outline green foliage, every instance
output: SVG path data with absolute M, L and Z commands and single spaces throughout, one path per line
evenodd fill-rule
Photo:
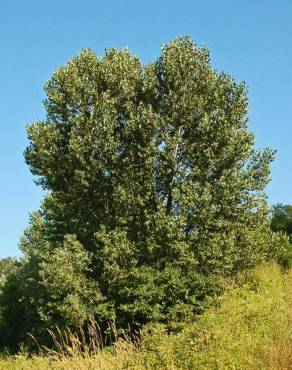
M 284 249 L 279 254 L 277 260 L 283 267 L 287 269 L 292 267 L 292 244 L 290 243 L 291 244 L 286 244 Z
M 279 232 L 279 231 L 287 233 L 288 237 L 292 237 L 292 206 L 290 205 L 276 204 L 273 208 L 272 212 L 271 227 L 274 231 Z
M 41 343 L 50 344 L 46 329 L 57 325 L 75 328 L 81 326 L 89 320 L 98 319 L 100 315 L 103 315 L 104 301 L 99 290 L 97 282 L 87 276 L 90 271 L 91 256 L 73 236 L 66 235 L 62 244 L 49 251 L 42 250 L 41 255 L 36 252 L 28 259 L 20 261 L 9 274 L 0 299 L 0 305 L 2 309 L 2 317 L 0 329 L 1 344 L 15 351 L 17 347 L 15 338 L 24 342 L 28 339 L 26 333 L 30 333 L 39 339 Z
M 272 230 L 278 232 L 283 233 L 287 236 L 289 243 L 285 243 L 284 248 L 280 252 L 277 259 L 280 264 L 285 268 L 292 268 L 292 206 L 290 205 L 277 204 L 273 208 L 272 216 L 271 221 L 271 226 Z
M 120 340 L 113 344 L 113 350 L 105 349 L 92 354 L 89 350 L 80 351 L 76 337 L 71 341 L 64 354 L 57 357 L 52 352 L 43 357 L 37 356 L 28 357 L 24 354 L 12 358 L 0 359 L 0 368 L 5 370 L 32 369 L 74 369 L 83 370 L 104 369 L 167 370 L 189 369 L 204 370 L 208 369 L 229 370 L 235 369 L 244 370 L 272 369 L 277 370 L 291 369 L 292 365 L 292 293 L 291 289 L 292 279 L 292 270 L 285 272 L 277 265 L 270 264 L 258 267 L 238 277 L 236 281 L 232 281 L 224 295 L 220 297 L 217 307 L 213 307 L 209 309 L 195 321 L 182 324 L 179 332 L 172 332 L 168 333 L 163 325 L 155 325 L 143 329 L 140 341 L 137 346 L 130 341 Z
M 27 329 L 30 329 L 32 326 L 37 327 L 39 323 L 37 312 L 33 304 L 36 295 L 35 284 L 35 278 L 32 278 L 32 272 L 27 269 L 27 265 L 18 261 L 8 275 L 0 296 L 1 317 L 0 328 L 0 339 L 1 347 L 8 348 L 13 351 L 18 350 L 18 343 L 23 340 Z
M 261 266 L 244 276 L 221 297 L 219 307 L 213 307 L 191 324 L 185 325 L 180 333 L 167 335 L 163 327 L 159 326 L 144 334 L 143 341 L 138 352 L 133 351 L 128 354 L 127 365 L 123 368 L 148 369 L 234 369 L 289 369 L 292 365 L 292 331 L 291 311 L 292 295 L 290 287 L 292 280 L 291 270 L 288 274 L 283 273 L 279 267 L 275 265 Z
M 42 320 L 46 322 L 48 326 L 54 326 L 57 314 L 59 317 L 59 323 L 62 319 L 64 325 L 77 327 L 83 325 L 85 321 L 92 320 L 99 311 L 98 305 L 102 302 L 101 295 L 97 283 L 85 275 L 91 271 L 89 267 L 91 260 L 90 255 L 73 236 L 66 235 L 63 245 L 55 249 L 52 253 L 42 257 L 42 261 L 39 266 L 40 284 L 45 290 L 50 300 L 44 307 L 45 311 L 42 311 Z
M 211 66 L 208 51 L 195 45 L 188 37 L 182 37 L 163 47 L 161 57 L 156 61 L 145 66 L 127 50 L 107 50 L 103 58 L 99 58 L 90 50 L 84 50 L 55 72 L 45 86 L 47 119 L 28 126 L 29 145 L 25 153 L 26 162 L 47 193 L 39 211 L 35 213 L 21 243 L 25 258 L 15 275 L 21 286 L 7 284 L 3 299 L 7 302 L 13 286 L 15 297 L 9 298 L 13 308 L 3 310 L 8 323 L 18 308 L 21 319 L 15 339 L 18 343 L 28 330 L 39 337 L 46 327 L 55 324 L 76 327 L 93 318 L 98 321 L 115 319 L 119 325 L 138 327 L 148 322 L 167 322 L 175 316 L 180 317 L 202 311 L 210 298 L 222 292 L 221 277 L 252 266 L 275 255 L 281 247 L 280 236 L 270 230 L 267 219 L 268 210 L 264 189 L 269 180 L 269 166 L 274 154 L 271 150 L 255 151 L 253 147 L 254 137 L 248 129 L 248 107 L 246 87 L 224 73 L 217 73 Z
M 0 289 L 3 287 L 6 281 L 6 278 L 9 273 L 13 268 L 16 262 L 16 259 L 11 257 L 10 257 L 0 260 Z

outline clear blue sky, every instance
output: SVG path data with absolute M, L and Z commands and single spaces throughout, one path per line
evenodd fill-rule
M 145 62 L 158 58 L 160 45 L 178 36 L 188 34 L 200 45 L 205 45 L 211 50 L 212 64 L 219 70 L 225 70 L 237 79 L 246 81 L 249 87 L 251 129 L 256 133 L 256 143 L 258 147 L 269 146 L 278 150 L 277 157 L 272 168 L 272 181 L 267 190 L 270 203 L 292 203 L 292 29 L 292 0 L 189 0 L 173 1 L 151 0 L 145 1 L 81 0 L 0 0 L 0 167 L 1 171 L 0 192 L 0 258 L 20 254 L 17 246 L 19 238 L 28 223 L 29 212 L 37 209 L 43 195 L 41 190 L 34 185 L 33 178 L 24 162 L 22 154 L 27 143 L 26 134 L 26 124 L 45 117 L 42 104 L 44 82 L 49 79 L 54 69 L 64 63 L 82 48 L 91 47 L 101 56 L 105 48 L 114 46 L 119 48 L 127 46 Z

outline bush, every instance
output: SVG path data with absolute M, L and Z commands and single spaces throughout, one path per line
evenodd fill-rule
M 141 341 L 135 343 L 123 340 L 117 341 L 111 350 L 106 349 L 91 355 L 86 351 L 79 350 L 82 346 L 75 337 L 64 354 L 57 355 L 53 352 L 47 352 L 47 357 L 35 357 L 28 359 L 25 355 L 12 359 L 0 362 L 0 367 L 6 370 L 38 368 L 45 369 L 114 369 L 156 370 L 194 369 L 199 370 L 212 369 L 225 370 L 230 369 L 247 370 L 269 369 L 278 370 L 283 370 L 292 368 L 292 293 L 291 289 L 292 279 L 292 270 L 284 273 L 280 267 L 274 264 L 269 264 L 239 275 L 236 282 L 231 282 L 227 291 L 220 299 L 216 307 L 211 308 L 193 322 L 185 323 L 178 333 L 171 332 L 169 335 L 164 325 L 151 326 L 142 330 Z

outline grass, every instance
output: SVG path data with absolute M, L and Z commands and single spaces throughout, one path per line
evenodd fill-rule
M 49 353 L 45 356 L 37 356 L 29 358 L 24 354 L 0 360 L 0 369 L 8 370 L 13 369 L 33 369 L 44 370 L 48 369 L 81 370 L 100 369 L 109 370 L 113 369 L 158 370 L 192 369 L 199 370 L 223 369 L 285 370 L 292 369 L 292 269 L 285 273 L 276 264 L 269 264 L 255 269 L 247 274 L 241 275 L 236 282 L 231 283 L 225 294 L 220 298 L 217 306 L 210 309 L 195 322 L 184 324 L 183 328 L 179 333 L 167 334 L 163 326 L 157 326 L 143 332 L 141 341 L 138 346 L 124 340 L 118 341 L 111 350 L 105 349 L 94 354 L 82 353 L 78 350 L 79 346 L 70 346 L 71 356 L 67 352 L 57 356 L 53 353 Z

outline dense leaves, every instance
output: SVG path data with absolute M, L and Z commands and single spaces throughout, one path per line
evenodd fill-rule
M 272 212 L 271 225 L 272 230 L 277 231 L 275 232 L 280 232 L 287 236 L 289 243 L 286 243 L 285 248 L 281 252 L 278 257 L 278 262 L 286 268 L 292 268 L 292 206 L 290 205 L 277 204 L 273 208 Z
M 267 219 L 268 210 L 264 189 L 269 180 L 269 166 L 274 154 L 271 150 L 255 151 L 253 134 L 248 130 L 248 107 L 246 87 L 224 73 L 219 73 L 211 67 L 208 50 L 196 46 L 188 37 L 178 39 L 163 47 L 161 56 L 156 62 L 144 65 L 127 50 L 107 50 L 104 58 L 99 58 L 90 50 L 85 50 L 56 71 L 45 86 L 47 119 L 43 122 L 32 123 L 28 128 L 29 145 L 25 153 L 26 161 L 37 180 L 47 192 L 39 211 L 35 213 L 21 243 L 25 257 L 21 267 L 16 273 L 23 282 L 14 289 L 22 298 L 14 301 L 14 310 L 21 309 L 22 321 L 18 328 L 18 341 L 28 330 L 35 334 L 54 324 L 76 327 L 91 319 L 99 321 L 114 319 L 120 327 L 131 325 L 138 327 L 146 322 L 165 321 L 202 311 L 209 296 L 219 294 L 221 290 L 220 277 L 254 265 L 278 253 L 280 238 L 270 231 Z M 13 313 L 5 310 L 7 321 Z
M 13 268 L 16 262 L 16 259 L 14 258 L 9 257 L 1 260 L 0 261 L 0 290 L 5 284 L 7 276 L 9 273 Z

